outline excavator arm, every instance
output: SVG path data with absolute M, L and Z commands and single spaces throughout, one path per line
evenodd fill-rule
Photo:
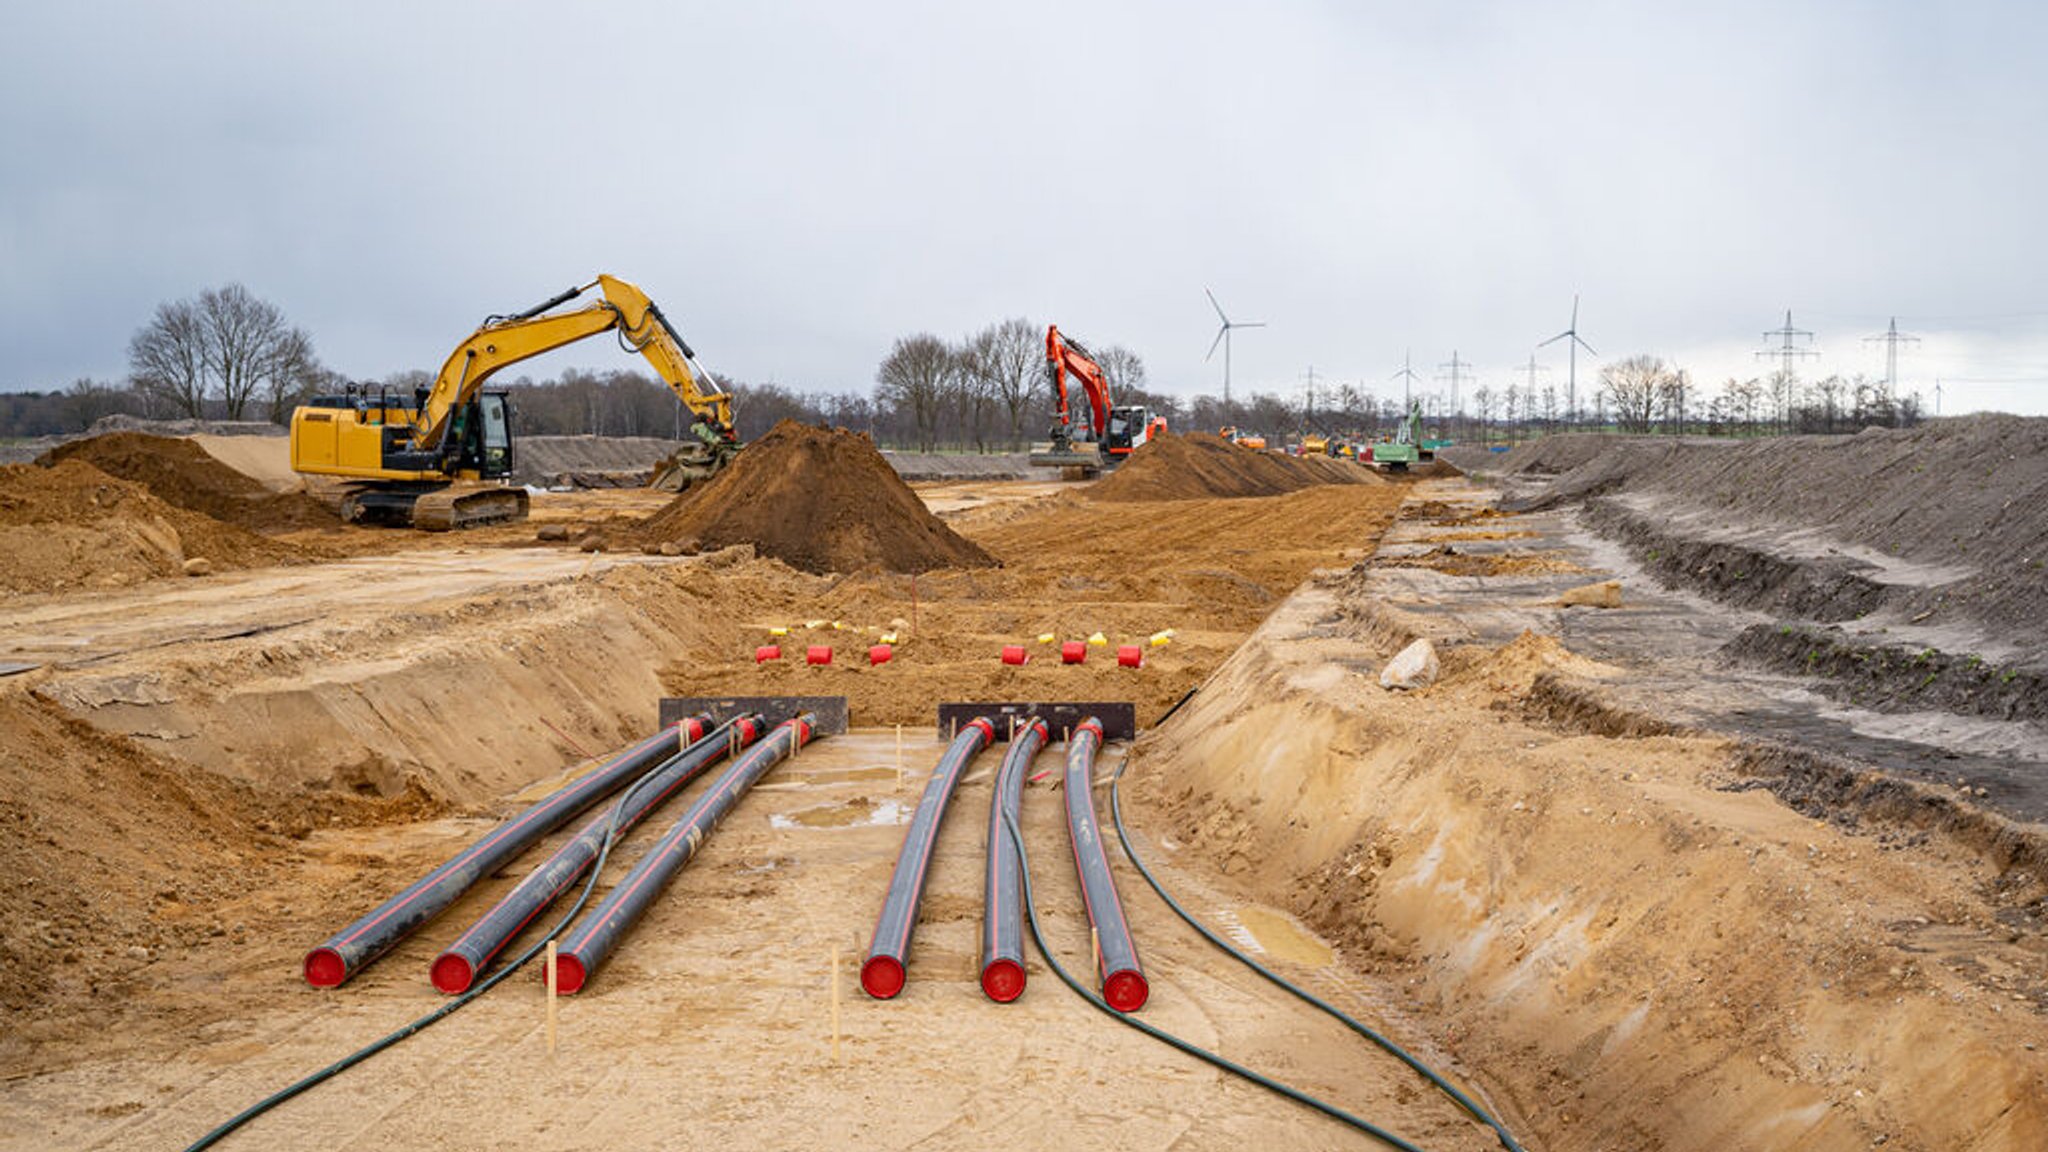
M 654 302 L 634 284 L 601 273 L 593 283 L 571 289 L 520 314 L 490 318 L 447 357 L 422 405 L 412 444 L 414 451 L 432 452 L 443 446 L 456 413 L 474 397 L 490 376 L 505 367 L 597 334 L 615 330 L 624 347 L 641 353 L 696 418 L 699 436 L 709 443 L 735 444 L 730 394 L 719 388 Z M 551 311 L 593 290 L 601 289 L 602 300 L 566 313 Z
M 1091 438 L 1099 442 L 1105 434 L 1110 413 L 1109 387 L 1106 373 L 1078 342 L 1063 336 L 1056 326 L 1049 326 L 1046 338 L 1047 372 L 1056 403 L 1055 420 L 1052 436 L 1058 452 L 1073 440 L 1074 419 L 1070 406 L 1068 377 L 1079 382 L 1089 401 Z

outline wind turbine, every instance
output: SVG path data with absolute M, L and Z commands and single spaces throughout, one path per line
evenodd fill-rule
M 1243 327 L 1248 328 L 1265 326 L 1265 322 L 1233 322 L 1225 314 L 1211 291 L 1205 288 L 1206 293 L 1221 322 L 1217 336 L 1204 360 L 1211 360 L 1218 344 L 1222 345 L 1226 355 L 1223 399 L 1227 406 L 1230 402 L 1231 360 L 1231 332 L 1234 328 Z
M 1563 332 L 1547 340 L 1540 342 L 1537 347 L 1546 346 L 1559 340 L 1568 340 L 1568 348 L 1571 354 L 1568 381 L 1567 408 L 1567 424 L 1575 423 L 1577 411 L 1575 385 L 1576 347 L 1585 346 L 1589 354 L 1597 357 L 1598 353 L 1577 334 L 1576 326 L 1579 298 L 1575 292 L 1570 326 Z
M 1400 379 L 1404 384 L 1403 414 L 1404 418 L 1411 403 L 1411 385 L 1419 381 L 1419 377 L 1412 370 L 1410 363 L 1411 355 L 1409 351 L 1404 350 L 1404 364 L 1402 369 L 1391 376 L 1390 380 Z

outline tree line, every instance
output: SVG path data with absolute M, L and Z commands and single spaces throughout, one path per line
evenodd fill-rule
M 1226 402 L 1211 394 L 1187 396 L 1152 390 L 1142 358 L 1121 344 L 1091 344 L 1118 404 L 1145 405 L 1180 432 L 1230 427 L 1263 433 L 1277 446 L 1309 432 L 1364 441 L 1393 430 L 1412 401 L 1422 406 L 1428 435 L 1485 442 L 1568 428 L 1713 435 L 1852 432 L 1871 425 L 1908 426 L 1924 418 L 1919 394 L 1898 395 L 1885 381 L 1856 376 L 1802 380 L 1786 371 L 1703 389 L 1679 366 L 1646 354 L 1608 363 L 1598 375 L 1590 407 L 1564 411 L 1556 384 L 1476 388 L 1466 395 L 1382 395 L 1344 382 L 1287 397 L 1263 391 Z M 234 284 L 160 305 L 127 344 L 129 375 L 116 383 L 82 378 L 57 391 L 0 393 L 0 439 L 77 433 L 108 414 L 145 418 L 288 421 L 292 409 L 317 394 L 340 391 L 349 379 L 320 362 L 310 336 L 273 304 Z M 1013 451 L 1046 437 L 1054 405 L 1045 367 L 1043 324 L 1012 316 L 952 340 L 925 331 L 898 338 L 880 362 L 868 391 L 816 389 L 718 376 L 718 383 L 732 393 L 740 438 L 751 441 L 782 419 L 849 427 L 899 450 Z M 550 379 L 493 378 L 510 395 L 520 434 L 685 437 L 691 420 L 672 392 L 651 374 L 629 369 L 595 372 L 572 369 Z M 410 369 L 371 383 L 405 394 L 432 384 L 431 372 Z

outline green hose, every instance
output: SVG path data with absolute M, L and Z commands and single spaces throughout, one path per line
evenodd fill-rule
M 1108 1003 L 1074 979 L 1054 956 L 1045 940 L 1035 907 L 1028 858 L 1015 817 L 1007 811 L 1001 813 L 1008 833 L 1020 858 L 1023 902 L 1034 943 L 1054 973 L 1068 987 L 1101 1012 L 1180 1051 L 1318 1111 L 1405 1152 L 1425 1152 L 1420 1147 L 1341 1108 L 1264 1075 L 1111 1007 Z
M 189 1145 L 184 1152 L 200 1152 L 214 1145 L 256 1117 L 392 1047 L 469 1004 L 522 968 L 563 932 L 587 904 L 615 841 L 620 815 L 636 791 L 652 780 L 657 773 L 649 772 L 627 789 L 613 806 L 600 852 L 575 903 L 544 936 L 498 971 L 455 999 L 347 1056 L 300 1079 L 243 1110 Z M 703 739 L 713 739 L 730 727 L 730 721 Z
M 1164 887 L 1136 853 L 1122 816 L 1120 798 L 1121 779 L 1129 762 L 1128 753 L 1113 774 L 1111 792 L 1113 822 L 1125 853 L 1148 884 L 1177 915 L 1203 937 L 1269 981 L 1349 1027 L 1420 1074 L 1475 1119 L 1491 1128 L 1508 1152 L 1524 1152 L 1506 1128 L 1452 1084 L 1393 1041 L 1305 989 L 1285 979 L 1215 933 L 1186 910 Z

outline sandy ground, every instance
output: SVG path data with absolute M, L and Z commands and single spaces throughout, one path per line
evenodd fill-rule
M 41 982 L 0 1039 L 0 1148 L 179 1146 L 252 1099 L 440 1002 L 424 980 L 431 955 L 522 872 L 516 865 L 340 992 L 314 992 L 296 979 L 303 950 L 474 836 L 579 759 L 644 731 L 662 692 L 843 691 L 860 727 L 775 770 L 562 1017 L 562 1051 L 546 1055 L 538 984 L 523 975 L 445 1024 L 265 1118 L 226 1146 L 464 1148 L 714 1143 L 766 1147 L 1354 1147 L 1357 1134 L 1176 1055 L 1097 1015 L 1036 968 L 1021 1003 L 991 1006 L 974 986 L 982 828 L 995 754 L 974 766 L 945 829 L 903 998 L 863 999 L 851 972 L 936 743 L 925 731 L 935 698 L 1134 699 L 1148 724 L 1197 684 L 1202 691 L 1134 750 L 1127 801 L 1142 850 L 1197 910 L 1483 1094 L 1533 1148 L 2035 1148 L 2048 1130 L 2040 938 L 2025 919 L 2040 880 L 1945 830 L 1809 818 L 1735 772 L 1736 744 L 1715 734 L 1643 735 L 1618 722 L 1643 671 L 1569 637 L 1446 631 L 1440 621 L 1536 619 L 1529 581 L 1594 579 L 1601 559 L 1530 525 L 1494 524 L 1468 491 L 1368 486 L 1253 500 L 1097 506 L 1058 486 L 938 484 L 923 491 L 955 528 L 1006 560 L 991 572 L 815 577 L 744 557 L 658 558 L 532 546 L 534 523 L 431 541 L 345 535 L 344 560 L 20 602 L 0 613 L 0 660 L 43 665 L 0 682 L 0 741 L 60 773 L 13 784 L 54 811 L 116 785 L 104 828 L 157 836 L 186 819 L 210 844 L 186 887 L 150 874 L 90 887 L 92 869 L 149 868 L 147 854 L 29 841 L 37 887 L 19 895 Z M 1120 860 L 1117 872 L 1154 988 L 1146 1018 L 1334 1099 L 1432 1149 L 1494 1145 L 1392 1061 L 1243 972 L 1177 924 Z M 1081 963 L 1087 937 L 1050 779 L 1031 788 L 1025 822 L 1047 924 L 1063 961 Z M 1002 669 L 995 648 L 1047 632 L 1136 640 L 1174 628 L 1137 673 L 1102 662 Z M 908 624 L 899 656 L 880 668 L 752 663 L 772 626 L 850 649 Z M 1444 643 L 1445 683 L 1413 697 L 1382 693 L 1368 676 L 1417 633 Z M 646 511 L 640 492 L 537 498 L 534 519 L 600 524 Z M 1395 511 L 1419 494 L 1472 506 L 1472 522 L 1416 529 Z M 831 1058 L 831 954 L 840 949 L 841 1053 Z M 1452 612 L 1389 604 L 1422 582 Z M 64 884 L 84 885 L 90 917 L 66 920 Z M 894 723 L 909 725 L 899 779 Z
M 903 830 L 897 822 L 942 746 L 930 738 L 907 741 L 905 783 L 897 785 L 894 734 L 868 731 L 821 743 L 776 770 L 717 835 L 611 965 L 561 1009 L 561 1050 L 546 1055 L 542 989 L 523 977 L 374 1065 L 277 1113 L 238 1138 L 250 1146 L 481 1148 L 537 1143 L 578 1149 L 661 1143 L 797 1148 L 859 1142 L 879 1147 L 1337 1147 L 1356 1143 L 1329 1120 L 1237 1085 L 1099 1016 L 1034 963 L 1025 997 L 1009 1007 L 988 1003 L 976 984 L 981 833 L 995 752 L 976 764 L 942 836 L 905 994 L 890 1003 L 867 1000 L 852 975 L 858 943 L 870 929 Z M 201 1031 L 8 1086 L 1 1148 L 152 1148 L 178 1145 L 267 1090 L 437 1003 L 424 975 L 440 932 L 424 933 L 339 994 L 278 987 L 298 942 L 284 938 L 239 949 L 234 968 L 205 982 L 230 1012 Z M 1492 1146 L 1448 1105 L 1420 1095 L 1410 1075 L 1319 1016 L 1286 1002 L 1186 931 L 1155 900 L 1130 900 L 1154 983 L 1146 1019 L 1274 1070 L 1369 1114 L 1399 1117 L 1401 1130 L 1435 1149 Z M 1377 1001 L 1334 967 L 1335 952 L 1278 910 L 1217 895 L 1162 853 L 1168 874 L 1209 914 L 1262 928 L 1295 972 L 1440 1060 L 1445 1057 L 1399 1005 Z M 1086 967 L 1087 935 L 1051 783 L 1030 788 L 1025 822 L 1042 914 L 1066 965 Z M 427 863 L 482 827 L 474 821 L 442 821 L 393 837 L 386 828 L 314 837 L 307 868 L 349 872 L 365 854 L 392 860 L 380 878 Z M 841 1057 L 832 1060 L 831 955 L 840 950 Z M 465 922 L 507 885 L 500 880 L 455 908 L 447 922 Z

